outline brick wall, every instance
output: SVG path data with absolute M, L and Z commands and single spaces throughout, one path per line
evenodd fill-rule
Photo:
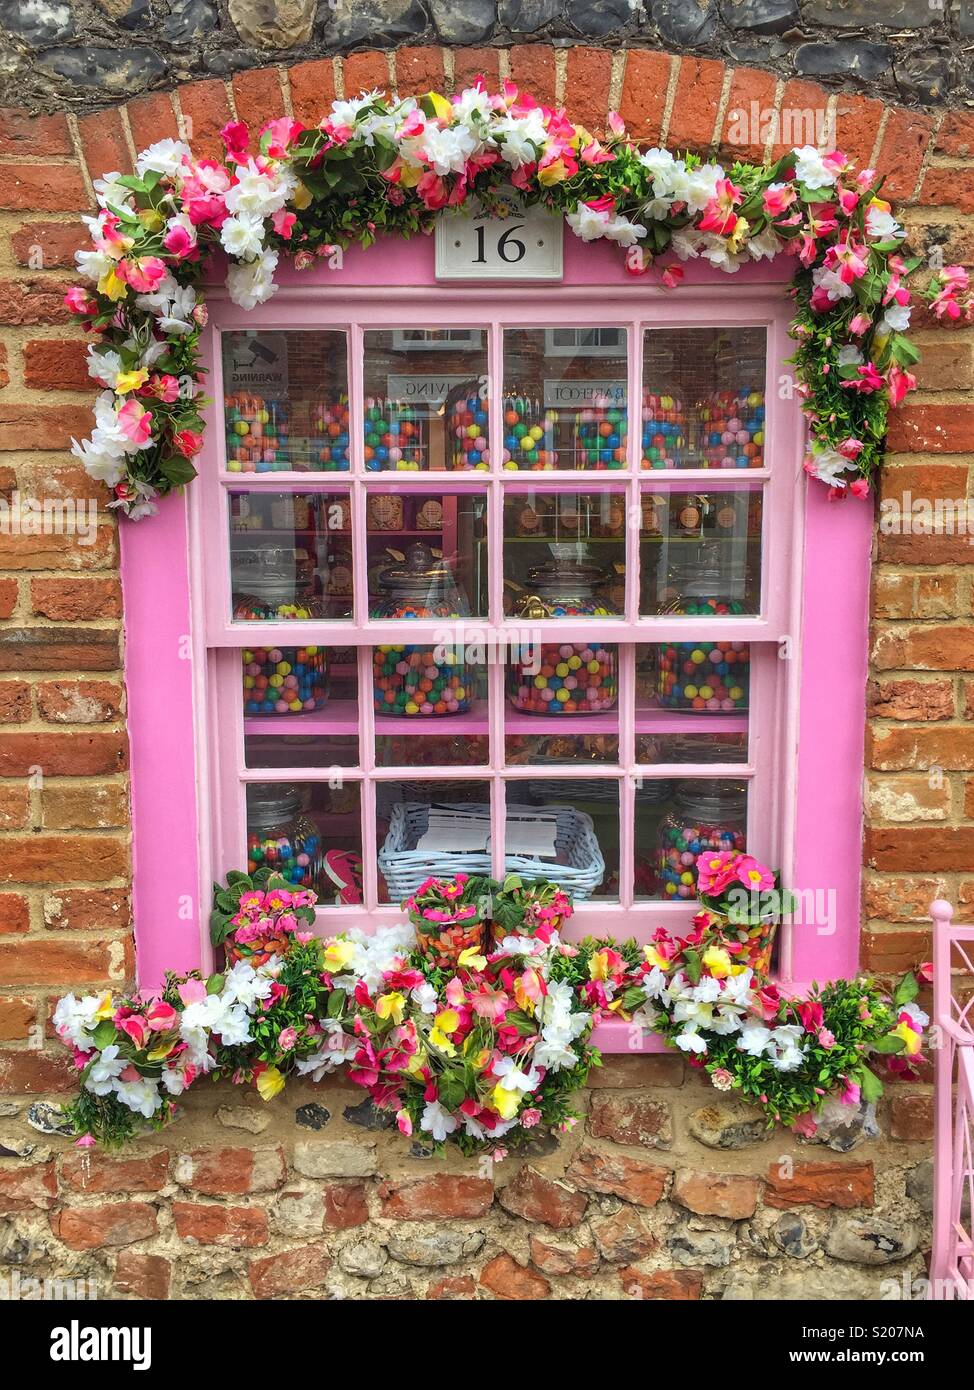
M 256 123 L 283 109 L 314 119 L 332 96 L 394 81 L 402 92 L 510 73 L 541 97 L 562 99 L 596 129 L 612 104 L 642 138 L 740 156 L 731 134 L 735 110 L 752 102 L 834 113 L 840 146 L 885 170 L 919 250 L 974 264 L 974 116 L 937 110 L 920 113 L 709 59 L 538 45 L 507 50 L 404 49 L 251 71 L 149 95 L 91 116 L 0 114 L 0 495 L 99 501 L 94 541 L 0 532 L 0 1101 L 0 1274 L 95 1277 L 103 1293 L 284 1297 L 316 1288 L 354 1297 L 405 1294 L 427 1297 L 748 1297 L 771 1270 L 785 1296 L 879 1296 L 882 1278 L 921 1272 L 930 1200 L 930 1091 L 898 1083 L 880 1108 L 878 1138 L 865 1114 L 847 1116 L 812 1146 L 780 1133 L 767 1137 L 676 1059 L 612 1059 L 584 1097 L 588 1118 L 563 1146 L 482 1175 L 475 1166 L 431 1161 L 384 1131 L 350 1086 L 295 1089 L 269 1108 L 229 1090 L 192 1093 L 178 1128 L 114 1161 L 96 1155 L 86 1167 L 57 1130 L 50 1103 L 72 1085 L 73 1067 L 46 1027 L 53 1000 L 66 989 L 121 984 L 133 974 L 128 898 L 129 846 L 117 543 L 104 498 L 66 453 L 70 436 L 87 432 L 91 396 L 80 339 L 60 304 L 94 176 L 130 164 L 135 150 L 191 121 L 196 148 L 217 150 L 219 127 L 233 114 Z M 939 892 L 970 906 L 974 895 L 974 737 L 974 631 L 967 537 L 877 535 L 863 950 L 866 966 L 891 972 L 930 955 L 925 906 Z M 966 497 L 974 436 L 972 331 L 922 325 L 922 391 L 895 417 L 883 497 Z M 752 157 L 774 153 L 773 130 L 755 135 Z M 876 1233 L 892 1254 L 889 1268 L 876 1265 Z

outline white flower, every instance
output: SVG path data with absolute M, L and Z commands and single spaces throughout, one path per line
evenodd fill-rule
M 847 344 L 840 349 L 837 355 L 837 364 L 841 366 L 862 364 L 864 360 L 861 350 L 853 344 Z
M 245 1044 L 253 1040 L 250 1030 L 250 1017 L 245 1008 L 238 1004 L 229 1007 L 224 1010 L 214 1028 L 214 1032 L 218 1033 L 223 1044 L 229 1046 Z
M 114 171 L 92 181 L 98 203 L 103 209 L 110 207 L 120 209 L 128 205 L 129 201 L 132 197 L 132 191 L 117 181 L 122 177 L 120 171 Z
M 764 231 L 748 240 L 746 246 L 748 254 L 755 260 L 766 258 L 772 261 L 782 250 L 783 242 L 771 228 L 767 227 Z
M 428 125 L 423 137 L 423 147 L 427 161 L 437 175 L 443 176 L 451 172 L 458 173 L 463 171 L 469 158 L 475 153 L 480 143 L 467 127 L 459 126 L 443 129 L 433 125 Z
M 618 215 L 611 218 L 605 229 L 605 237 L 623 246 L 631 246 L 637 244 L 640 239 L 646 235 L 647 229 L 643 224 L 635 223 L 623 216 Z
M 801 1064 L 804 1054 L 804 1050 L 800 1043 L 805 1031 L 801 1025 L 781 1025 L 774 1029 L 768 1042 L 766 1050 L 773 1066 L 778 1070 L 784 1072 L 793 1070 Z
M 837 451 L 814 443 L 806 460 L 806 469 L 811 476 L 831 486 L 843 487 L 847 485 L 846 473 L 850 466 L 850 461 Z
M 84 1050 L 90 1050 L 93 1045 L 92 1038 L 87 1034 L 97 1027 L 98 1021 L 96 1017 L 101 1001 L 97 996 L 85 996 L 79 1000 L 71 993 L 59 999 L 53 1015 L 53 1021 L 55 1028 L 62 1040 Z
M 704 164 L 685 176 L 677 186 L 677 196 L 686 203 L 688 212 L 703 211 L 714 198 L 718 181 L 724 178 L 724 168 L 718 164 Z
M 873 203 L 867 207 L 865 218 L 865 228 L 867 235 L 875 239 L 883 241 L 890 239 L 900 240 L 905 236 L 905 231 L 892 215 L 888 209 Z
M 136 1080 L 126 1081 L 116 1080 L 114 1089 L 119 1101 L 133 1111 L 149 1119 L 162 1104 L 162 1100 L 156 1081 L 140 1077 Z
M 915 1031 L 921 1032 L 929 1023 L 929 1016 L 914 1003 L 909 1003 L 898 1006 L 898 1013 L 905 1013 L 910 1019 Z
M 125 1059 L 119 1057 L 119 1047 L 114 1043 L 104 1048 L 92 1064 L 85 1082 L 86 1089 L 99 1096 L 104 1096 L 113 1092 L 115 1080 L 128 1064 Z
M 697 1002 L 714 1002 L 721 996 L 721 981 L 716 977 L 707 975 L 702 977 L 698 984 L 692 989 L 692 999 Z
M 671 247 L 681 261 L 698 258 L 700 254 L 700 249 L 705 240 L 706 234 L 691 229 L 673 231 L 671 239 Z
M 428 1101 L 425 1106 L 420 1123 L 421 1130 L 430 1133 L 435 1142 L 443 1142 L 449 1134 L 454 1132 L 458 1127 L 458 1119 L 440 1106 L 439 1101 Z
M 753 1021 L 748 1023 L 742 1028 L 740 1037 L 737 1043 L 738 1050 L 754 1057 L 762 1056 L 766 1046 L 771 1036 L 771 1030 L 762 1024 Z
M 831 301 L 852 297 L 853 293 L 853 287 L 842 280 L 838 271 L 820 267 L 813 272 L 813 284 L 826 290 Z
M 543 1079 L 542 1073 L 533 1065 L 528 1073 L 523 1071 L 510 1056 L 505 1056 L 492 1064 L 493 1073 L 500 1078 L 499 1083 L 502 1089 L 512 1092 L 528 1093 L 537 1089 Z
M 884 330 L 900 332 L 905 332 L 909 327 L 911 315 L 911 306 L 891 303 L 886 309 L 879 327 L 880 333 Z
M 277 266 L 278 256 L 277 251 L 269 251 L 256 260 L 243 264 L 233 264 L 228 268 L 227 285 L 231 300 L 238 306 L 249 310 L 268 300 L 276 289 L 273 279 L 273 273 Z
M 587 203 L 580 203 L 576 211 L 567 215 L 565 219 L 577 237 L 587 242 L 607 236 L 607 231 L 611 218 L 607 212 L 589 207 Z
M 264 244 L 264 222 L 242 212 L 239 216 L 226 219 L 221 229 L 220 237 L 223 248 L 230 255 L 248 261 L 253 260 L 260 252 Z
M 177 1096 L 182 1095 L 186 1087 L 185 1073 L 182 1065 L 177 1065 L 163 1068 L 160 1079 L 163 1087 L 170 1095 Z
M 831 187 L 835 182 L 835 175 L 825 164 L 821 153 L 813 146 L 807 145 L 793 150 L 796 157 L 795 172 L 798 181 L 811 189 Z
M 473 117 L 485 122 L 489 119 L 491 113 L 489 93 L 475 87 L 468 87 L 453 98 L 454 115 L 456 119 L 469 123 Z
M 262 219 L 283 207 L 296 185 L 296 177 L 289 169 L 281 167 L 271 172 L 262 171 L 252 157 L 245 165 L 237 165 L 238 182 L 225 193 L 225 204 L 231 214 L 244 213 L 253 218 Z
M 274 976 L 273 971 L 277 962 L 273 956 L 264 966 L 257 970 L 247 961 L 238 961 L 226 975 L 223 989 L 218 997 L 222 1005 L 242 1004 L 245 1009 L 251 1009 L 258 1001 L 262 1002 L 268 998 L 272 990 Z
M 706 1041 L 692 1026 L 675 1037 L 674 1041 L 681 1050 L 697 1053 L 704 1053 L 708 1050 Z
M 652 970 L 643 977 L 642 987 L 648 999 L 658 999 L 666 988 L 668 981 L 667 973 L 658 966 L 654 966 Z
M 415 986 L 411 991 L 411 997 L 423 1013 L 433 1015 L 438 1009 L 438 999 L 436 990 L 429 982 L 425 981 L 421 985 Z
M 77 250 L 75 254 L 75 263 L 79 274 L 93 283 L 97 283 L 104 275 L 114 268 L 116 260 L 99 250 Z
M 334 125 L 354 126 L 360 113 L 382 94 L 376 89 L 369 93 L 363 93 L 357 98 L 333 101 L 329 118 Z
M 155 171 L 162 174 L 175 175 L 182 167 L 184 160 L 192 160 L 192 150 L 184 142 L 167 138 L 153 144 L 139 155 L 136 162 L 136 170 L 140 178 L 150 171 Z
M 506 113 L 493 123 L 492 132 L 504 158 L 512 168 L 519 168 L 523 165 L 537 161 L 546 143 L 546 133 L 542 111 L 538 108 L 534 108 L 528 112 L 520 115 Z
M 114 390 L 117 377 L 123 369 L 121 357 L 118 353 L 109 349 L 100 349 L 94 345 L 89 345 L 87 352 L 87 359 L 88 375 L 93 379 Z

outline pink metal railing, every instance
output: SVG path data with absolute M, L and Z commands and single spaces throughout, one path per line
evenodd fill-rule
M 974 984 L 974 926 L 953 924 L 951 904 L 938 899 L 932 905 L 934 961 L 934 1015 L 930 1041 L 935 1048 L 936 1068 L 933 1240 L 930 1277 L 932 1299 L 974 1298 Z M 967 976 L 966 998 L 954 990 L 955 979 Z

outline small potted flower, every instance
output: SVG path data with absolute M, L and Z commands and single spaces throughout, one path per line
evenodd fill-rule
M 790 906 L 793 896 L 781 890 L 777 873 L 757 861 L 754 857 L 739 851 L 712 852 L 701 853 L 696 859 L 697 892 L 701 910 L 694 919 L 694 925 L 701 930 L 701 938 L 718 937 L 738 963 L 750 967 L 755 973 L 765 975 L 769 973 L 777 926 Z
M 297 889 L 280 875 L 264 867 L 251 876 L 239 871 L 229 871 L 226 888 L 214 884 L 214 906 L 210 920 L 211 941 L 216 946 L 223 945 L 228 967 L 244 959 L 256 968 L 266 963 L 272 956 L 284 954 L 289 948 L 293 933 L 314 927 L 316 894 L 311 890 Z
M 505 938 L 513 936 L 538 937 L 546 943 L 573 913 L 572 897 L 555 883 L 547 880 L 525 881 L 516 875 L 508 875 L 500 886 L 494 885 L 490 895 L 488 911 L 491 922 L 491 936 L 495 945 L 499 945 Z
M 471 880 L 468 875 L 461 873 L 451 880 L 429 878 L 400 905 L 416 931 L 418 947 L 434 964 L 456 966 L 461 953 L 469 948 L 481 948 L 484 936 L 483 897 L 480 887 L 482 880 Z

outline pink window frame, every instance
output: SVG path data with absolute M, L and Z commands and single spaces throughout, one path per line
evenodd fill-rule
M 784 261 L 748 267 L 732 278 L 695 266 L 675 293 L 629 276 L 615 247 L 583 245 L 567 235 L 562 284 L 475 287 L 436 283 L 431 238 L 347 252 L 342 269 L 282 274 L 282 287 L 269 304 L 248 313 L 232 305 L 218 284 L 207 295 L 211 318 L 203 342 L 210 404 L 199 479 L 184 495 L 167 498 L 151 523 L 121 526 L 127 682 L 132 759 L 134 911 L 138 977 L 143 989 L 158 986 L 166 969 L 210 968 L 207 924 L 211 881 L 242 862 L 245 839 L 242 781 L 268 778 L 242 768 L 242 723 L 234 651 L 252 641 L 252 629 L 231 624 L 224 493 L 237 489 L 350 491 L 354 516 L 364 512 L 366 491 L 489 491 L 492 609 L 500 614 L 502 489 L 627 490 L 631 504 L 648 488 L 764 486 L 761 615 L 722 621 L 727 638 L 788 644 L 789 660 L 777 660 L 775 646 L 757 647 L 750 715 L 748 847 L 781 867 L 787 882 L 802 890 L 834 892 L 833 928 L 785 928 L 780 954 L 780 976 L 795 987 L 855 970 L 858 954 L 861 805 L 871 511 L 857 501 L 833 502 L 801 473 L 805 427 L 787 370 L 790 266 Z M 514 327 L 618 323 L 630 327 L 629 400 L 639 399 L 643 328 L 762 324 L 768 331 L 766 468 L 728 475 L 702 469 L 663 474 L 638 470 L 633 429 L 626 472 L 589 474 L 365 474 L 361 455 L 362 331 L 370 327 L 475 325 L 490 316 L 488 371 L 497 398 L 490 425 L 499 419 L 501 320 Z M 345 328 L 350 326 L 351 474 L 225 473 L 219 332 L 231 329 Z M 685 903 L 625 903 L 595 900 L 578 908 L 575 932 L 649 937 L 660 920 L 672 925 L 689 919 Z M 631 643 L 696 637 L 700 626 L 679 617 L 632 620 L 638 600 L 635 567 L 628 566 L 627 615 L 600 623 L 600 640 L 623 644 L 622 683 L 634 679 Z M 620 864 L 632 859 L 634 775 L 674 776 L 673 767 L 634 767 L 632 705 L 620 699 Z M 383 643 L 402 635 L 396 627 L 338 622 L 328 624 L 328 642 Z M 379 768 L 362 783 L 366 890 L 374 897 L 376 865 L 367 848 L 367 827 L 375 825 L 374 778 L 402 775 Z M 329 930 L 397 918 L 389 907 L 367 914 L 356 908 L 329 908 L 322 918 Z M 262 626 L 262 636 L 288 642 L 321 640 L 321 629 L 296 623 Z M 373 712 L 367 700 L 359 707 L 360 768 L 370 769 Z M 496 684 L 491 704 L 495 757 L 503 745 L 504 709 Z M 354 573 L 355 612 L 365 612 L 365 559 Z M 709 776 L 742 773 L 737 764 L 699 768 Z M 495 831 L 503 830 L 503 798 L 494 796 Z M 299 769 L 291 774 L 306 783 L 327 769 Z M 457 776 L 458 768 L 423 769 L 423 775 Z M 479 775 L 503 785 L 498 765 Z M 503 681 L 499 665 L 488 679 Z

